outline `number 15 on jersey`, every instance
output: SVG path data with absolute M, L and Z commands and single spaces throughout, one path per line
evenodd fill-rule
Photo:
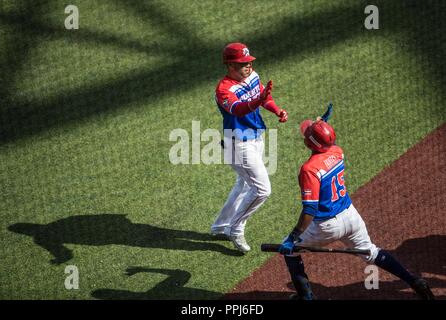
M 331 201 L 333 202 L 337 201 L 340 197 L 344 197 L 346 193 L 346 190 L 344 178 L 344 170 L 343 170 L 339 172 L 339 173 L 332 177 L 331 184 L 332 196 Z

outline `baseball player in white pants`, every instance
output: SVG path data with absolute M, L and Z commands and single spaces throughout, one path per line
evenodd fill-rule
M 318 247 L 327 245 L 339 239 L 346 247 L 364 250 L 370 250 L 370 256 L 360 256 L 368 262 L 372 262 L 376 259 L 379 250 L 371 241 L 365 223 L 352 203 L 350 206 L 330 219 L 324 220 L 313 220 L 306 230 L 299 236 L 298 243 L 303 246 L 314 246 Z
M 372 263 L 389 272 L 406 282 L 422 299 L 432 300 L 434 297 L 426 281 L 412 274 L 403 267 L 398 260 L 388 252 L 375 246 L 370 240 L 365 223 L 353 205 L 346 188 L 344 177 L 344 157 L 343 150 L 335 144 L 336 136 L 334 129 L 326 122 L 328 118 L 327 113 L 317 121 L 305 120 L 301 125 L 301 132 L 304 137 L 304 144 L 313 151 L 310 157 L 302 166 L 299 175 L 299 182 L 303 209 L 298 221 L 291 233 L 285 238 L 278 251 L 284 256 L 294 286 L 297 292 L 292 298 L 307 300 L 313 300 L 314 296 L 300 255 L 293 255 L 293 245 L 298 244 L 304 246 L 324 246 L 335 241 L 340 240 L 350 248 L 370 250 L 370 256 L 362 256 L 367 262 Z
M 216 234 L 223 233 L 228 236 L 243 236 L 246 222 L 249 217 L 264 203 L 271 193 L 271 187 L 268 174 L 262 158 L 264 147 L 264 142 L 261 135 L 258 138 L 245 141 L 241 141 L 237 139 L 225 139 L 225 147 L 232 148 L 234 161 L 232 161 L 231 166 L 237 173 L 237 177 L 236 182 L 227 200 L 211 228 L 211 233 Z M 242 244 L 241 249 L 250 250 L 249 246 Z M 231 152 L 225 152 L 225 155 L 231 156 Z
M 223 49 L 223 61 L 227 68 L 227 74 L 217 85 L 215 97 L 217 105 L 223 117 L 225 160 L 237 172 L 237 180 L 225 204 L 211 228 L 211 235 L 224 234 L 230 238 L 237 249 L 243 252 L 248 252 L 250 248 L 244 236 L 245 225 L 247 220 L 265 201 L 271 193 L 271 187 L 268 175 L 262 158 L 264 146 L 262 135 L 266 128 L 260 113 L 260 106 L 275 114 L 281 122 L 286 122 L 288 117 L 287 112 L 276 105 L 271 95 L 272 85 L 270 80 L 265 88 L 260 81 L 259 75 L 252 69 L 252 63 L 255 58 L 251 56 L 247 47 L 241 43 L 231 43 Z M 227 158 L 227 152 L 231 153 L 229 162 Z

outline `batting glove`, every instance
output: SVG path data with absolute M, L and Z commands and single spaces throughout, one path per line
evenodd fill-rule
M 282 123 L 287 121 L 288 119 L 288 114 L 286 110 L 282 109 L 281 108 L 277 116 L 279 117 L 279 122 L 283 122 Z
M 295 240 L 293 235 L 291 234 L 287 236 L 281 245 L 278 250 L 279 252 L 280 253 L 284 255 L 291 255 L 293 252 L 294 242 Z

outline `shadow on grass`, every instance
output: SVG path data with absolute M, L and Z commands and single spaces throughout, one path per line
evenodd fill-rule
M 21 19 L 16 20 L 12 17 L 5 15 L 2 11 L 0 6 L 0 31 L 1 37 L 5 40 L 0 49 L 0 123 L 2 127 L 5 122 L 15 118 L 15 111 L 13 111 L 15 106 L 14 97 L 17 93 L 15 87 L 16 78 L 34 49 L 39 45 L 41 33 L 38 28 L 27 27 L 39 23 L 39 16 L 46 6 L 41 2 L 37 1 L 31 4 L 27 3 L 21 7 Z M 3 129 L 0 129 L 1 134 Z
M 63 244 L 74 244 L 98 246 L 113 244 L 147 248 L 158 248 L 172 250 L 201 251 L 215 251 L 226 255 L 235 256 L 243 255 L 238 251 L 229 249 L 222 245 L 213 243 L 214 238 L 209 234 L 205 234 L 192 231 L 177 230 L 162 228 L 145 224 L 134 224 L 123 214 L 99 214 L 97 215 L 81 215 L 64 218 L 48 224 L 18 223 L 9 226 L 7 230 L 33 237 L 35 243 L 49 251 L 54 257 L 50 263 L 57 264 L 65 263 L 73 258 L 73 253 Z
M 195 288 L 185 287 L 191 277 L 190 273 L 186 271 L 178 269 L 173 270 L 169 269 L 164 269 L 140 267 L 129 267 L 126 271 L 126 276 L 131 276 L 135 274 L 143 272 L 152 273 L 160 273 L 168 276 L 167 278 L 145 292 L 134 292 L 125 290 L 109 289 L 100 289 L 96 290 L 91 293 L 92 297 L 99 299 L 112 300 L 144 300 L 151 299 L 155 300 L 162 299 L 218 299 L 222 294 L 218 292 Z
M 446 99 L 446 65 L 443 60 L 446 55 L 446 8 L 446 2 L 433 0 L 407 0 L 395 1 L 377 0 L 374 4 L 378 6 L 380 11 L 382 26 L 382 31 L 399 35 L 404 40 L 400 44 L 401 53 L 407 51 L 415 57 L 418 65 L 422 66 L 423 73 L 421 73 L 410 81 L 420 84 L 420 89 L 430 89 L 435 88 L 434 92 L 439 96 L 437 101 L 443 101 L 439 98 Z M 439 118 L 446 121 L 446 114 L 443 109 L 443 104 L 440 103 L 427 110 L 428 114 L 419 115 L 420 117 Z M 424 90 L 420 90 L 422 96 Z M 426 98 L 432 99 L 432 97 L 426 96 Z
M 41 101 L 22 101 L 17 98 L 12 85 L 5 94 L 5 98 L 0 105 L 0 143 L 5 143 L 40 132 L 52 127 L 58 127 L 138 102 L 153 101 L 158 98 L 187 91 L 205 83 L 216 83 L 225 72 L 221 62 L 221 51 L 225 43 L 208 44 L 196 37 L 192 31 L 185 29 L 187 22 L 178 21 L 163 11 L 155 4 L 148 2 L 127 4 L 145 19 L 159 26 L 174 39 L 181 39 L 173 50 L 167 49 L 166 55 L 175 57 L 170 64 L 123 75 L 117 79 L 101 81 L 95 84 L 67 91 Z M 259 65 L 274 63 L 290 56 L 297 56 L 306 53 L 318 52 L 361 33 L 362 19 L 361 6 L 353 2 L 351 5 L 314 13 L 312 16 L 301 18 L 289 17 L 285 19 L 275 28 L 268 30 L 260 35 L 248 35 L 235 40 L 246 41 L 259 60 Z M 60 32 L 54 33 L 52 27 L 45 27 L 45 21 L 29 21 L 25 15 L 11 16 L 0 15 L 0 21 L 10 26 L 20 26 L 23 35 L 17 37 L 16 42 L 26 41 L 26 32 L 33 30 L 35 37 L 41 40 L 50 41 L 62 37 Z M 76 33 L 64 32 L 65 40 L 74 44 L 83 39 L 93 43 L 95 36 L 92 32 L 84 32 L 80 28 Z M 97 44 L 109 45 L 111 41 L 120 41 L 112 36 L 97 35 Z M 18 81 L 12 71 L 10 81 Z M 129 41 L 123 41 L 122 46 L 127 46 Z M 141 51 L 141 46 L 136 50 Z
M 7 44 L 6 60 L 1 63 L 6 69 L 4 87 L 0 89 L 0 143 L 10 142 L 19 138 L 35 134 L 52 127 L 56 127 L 138 102 L 153 101 L 157 98 L 190 90 L 204 83 L 216 83 L 224 72 L 220 59 L 223 43 L 206 43 L 196 36 L 193 29 L 189 31 L 187 21 L 182 21 L 150 2 L 127 2 L 117 2 L 157 27 L 174 39 L 174 45 L 153 43 L 145 43 L 81 29 L 74 32 L 59 31 L 40 20 L 38 14 L 19 13 L 13 16 L 0 13 L 0 21 L 16 31 L 15 39 Z M 364 34 L 380 36 L 380 32 L 387 34 L 395 32 L 413 39 L 408 49 L 428 63 L 427 72 L 433 75 L 440 88 L 444 88 L 446 73 L 443 58 L 446 50 L 444 43 L 446 5 L 431 1 L 379 1 L 377 4 L 383 17 L 381 30 L 368 31 L 363 28 L 364 6 L 361 2 L 353 1 L 343 6 L 330 6 L 305 17 L 286 16 L 273 27 L 256 33 L 240 35 L 235 40 L 247 43 L 258 58 L 257 64 L 261 66 L 278 62 L 291 56 L 301 59 L 321 52 L 329 47 Z M 93 85 L 63 92 L 40 102 L 16 100 L 13 82 L 20 80 L 14 77 L 31 49 L 38 45 L 38 41 L 49 41 L 61 38 L 73 44 L 81 42 L 108 46 L 113 45 L 138 52 L 162 54 L 175 57 L 170 64 L 149 70 L 145 69 L 122 75 L 119 79 L 100 81 Z M 432 116 L 443 116 L 440 109 L 435 109 Z M 35 5 L 30 5 L 28 12 L 36 11 Z M 326 79 L 330 82 L 337 79 Z
M 146 292 L 134 292 L 126 290 L 106 289 L 99 289 L 92 292 L 92 297 L 100 299 L 129 299 L 133 300 L 146 299 L 213 299 L 236 300 L 287 300 L 292 292 L 260 291 L 253 291 L 224 294 L 207 290 L 184 287 L 192 276 L 189 272 L 182 270 L 159 269 L 140 267 L 131 267 L 126 270 L 126 275 L 131 276 L 141 272 L 166 274 L 167 278 Z M 446 272 L 446 236 L 440 235 L 432 235 L 427 237 L 405 240 L 392 254 L 402 260 L 408 269 L 429 275 L 424 277 L 433 289 L 438 288 L 446 288 L 446 281 L 439 276 L 444 276 Z M 363 282 L 359 282 L 342 286 L 326 286 L 320 283 L 312 282 L 312 288 L 318 299 L 323 300 L 409 300 L 418 299 L 417 295 L 412 291 L 407 284 L 400 280 L 380 281 L 378 290 L 366 290 Z M 446 299 L 444 292 L 436 295 L 436 299 Z M 289 281 L 288 288 L 293 291 L 293 285 Z
M 436 294 L 436 299 L 446 299 L 446 282 L 445 278 L 446 272 L 446 235 L 432 235 L 424 237 L 405 240 L 399 247 L 394 250 L 390 251 L 397 259 L 401 261 L 406 268 L 418 275 L 422 275 L 428 282 L 432 289 L 439 288 L 443 289 L 440 294 Z M 366 290 L 364 282 L 359 282 L 341 286 L 326 286 L 320 283 L 309 274 L 312 288 L 318 299 L 325 300 L 395 300 L 418 299 L 417 295 L 414 292 L 406 283 L 401 280 L 387 281 L 379 281 L 379 289 Z M 291 292 L 252 291 L 240 293 L 229 293 L 222 298 L 226 299 L 250 299 L 279 300 L 288 299 Z M 293 286 L 290 281 L 287 285 L 290 290 L 295 291 Z M 345 275 L 340 274 L 341 279 L 345 279 Z M 380 272 L 384 272 L 380 268 Z

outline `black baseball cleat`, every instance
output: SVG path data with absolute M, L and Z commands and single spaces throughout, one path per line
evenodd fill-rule
M 412 288 L 418 295 L 422 300 L 435 300 L 435 297 L 430 289 L 428 284 L 427 281 L 421 278 L 417 278 L 411 286 Z

